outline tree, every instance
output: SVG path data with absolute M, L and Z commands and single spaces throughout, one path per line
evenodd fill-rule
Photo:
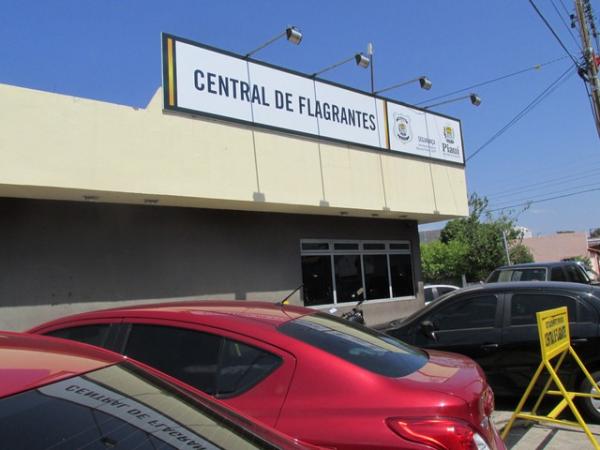
M 437 281 L 442 274 L 454 279 L 459 278 L 463 273 L 471 281 L 484 280 L 492 270 L 499 266 L 507 263 L 503 240 L 504 232 L 511 247 L 509 252 L 514 254 L 516 262 L 533 261 L 531 254 L 521 243 L 522 233 L 515 229 L 516 217 L 510 213 L 502 213 L 496 217 L 487 211 L 488 202 L 485 197 L 480 197 L 476 194 L 472 194 L 469 199 L 470 213 L 468 217 L 452 220 L 447 223 L 440 236 L 440 245 L 447 248 L 435 246 L 428 248 L 424 244 L 422 252 L 422 263 L 426 277 L 434 277 L 430 281 Z M 442 256 L 448 259 L 447 263 L 443 262 Z M 457 260 L 460 254 L 461 260 Z
M 457 282 L 466 270 L 466 256 L 469 248 L 462 242 L 458 240 L 445 244 L 440 241 L 433 241 L 421 246 L 422 269 L 423 277 L 426 282 Z
M 509 253 L 512 264 L 519 264 L 524 263 L 535 262 L 532 254 L 528 247 L 527 247 L 521 243 L 517 243 L 512 245 L 509 249 Z
M 600 238 L 600 228 L 596 228 L 590 232 L 590 237 L 593 238 Z

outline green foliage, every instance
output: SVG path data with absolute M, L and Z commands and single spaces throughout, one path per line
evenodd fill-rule
M 521 243 L 517 243 L 512 245 L 509 250 L 510 259 L 513 264 L 518 264 L 534 262 L 534 259 L 532 254 L 528 247 L 527 247 Z
M 593 238 L 600 238 L 600 228 L 595 228 L 597 229 L 592 230 L 590 234 L 590 237 Z
M 468 248 L 463 242 L 456 240 L 446 244 L 436 241 L 421 245 L 422 271 L 425 282 L 432 282 L 454 280 L 459 279 L 466 269 L 465 265 Z
M 512 215 L 503 213 L 495 217 L 487 211 L 488 199 L 472 194 L 469 199 L 470 213 L 468 217 L 449 221 L 441 233 L 439 242 L 435 245 L 427 244 L 422 246 L 422 261 L 424 276 L 427 281 L 435 281 L 447 278 L 458 279 L 465 273 L 468 281 L 484 280 L 492 270 L 499 266 L 507 264 L 503 240 L 504 232 L 515 256 L 515 262 L 533 261 L 531 253 L 520 242 L 522 237 L 520 232 L 515 229 L 516 218 Z

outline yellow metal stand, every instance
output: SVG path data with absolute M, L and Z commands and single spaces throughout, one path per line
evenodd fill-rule
M 543 422 L 558 424 L 581 428 L 592 443 L 594 449 L 600 450 L 600 445 L 592 434 L 589 428 L 583 419 L 574 403 L 574 398 L 580 397 L 600 399 L 600 389 L 570 344 L 570 337 L 566 307 L 563 307 L 537 313 L 538 324 L 542 354 L 542 360 L 510 419 L 501 435 L 502 439 L 506 438 L 516 419 L 523 419 L 542 423 Z M 597 394 L 589 394 L 577 392 L 570 392 L 566 390 L 557 373 L 568 353 L 572 356 Z M 544 368 L 548 371 L 549 377 L 531 412 L 527 413 L 521 412 Z M 562 397 L 556 406 L 546 415 L 539 415 L 537 411 L 543 399 L 546 395 Z M 565 410 L 568 405 L 577 422 L 558 419 L 559 415 Z M 553 382 L 559 390 L 549 390 Z M 552 360 L 559 357 L 554 367 L 552 364 Z

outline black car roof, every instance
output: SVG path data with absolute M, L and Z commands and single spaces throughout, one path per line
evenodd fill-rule
M 513 290 L 538 290 L 543 289 L 562 290 L 586 292 L 592 292 L 597 295 L 600 293 L 600 288 L 581 283 L 547 281 L 511 281 L 509 282 L 505 282 L 483 283 L 471 286 L 454 291 L 451 294 L 455 295 L 467 292 L 485 292 Z
M 517 269 L 525 268 L 546 267 L 551 267 L 573 265 L 579 265 L 576 261 L 552 261 L 550 262 L 539 262 L 525 263 L 510 265 L 506 265 L 498 267 L 494 270 Z

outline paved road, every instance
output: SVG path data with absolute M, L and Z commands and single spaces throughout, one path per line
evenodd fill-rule
M 579 429 L 549 424 L 536 424 L 526 421 L 517 421 L 513 426 L 507 440 L 507 448 L 514 450 L 568 450 L 572 449 L 576 450 L 593 449 L 593 445 L 583 431 Z M 506 405 L 501 405 L 494 414 L 494 421 L 499 431 L 506 425 L 512 414 L 512 410 L 506 408 Z M 600 425 L 590 425 L 591 430 L 600 445 Z

